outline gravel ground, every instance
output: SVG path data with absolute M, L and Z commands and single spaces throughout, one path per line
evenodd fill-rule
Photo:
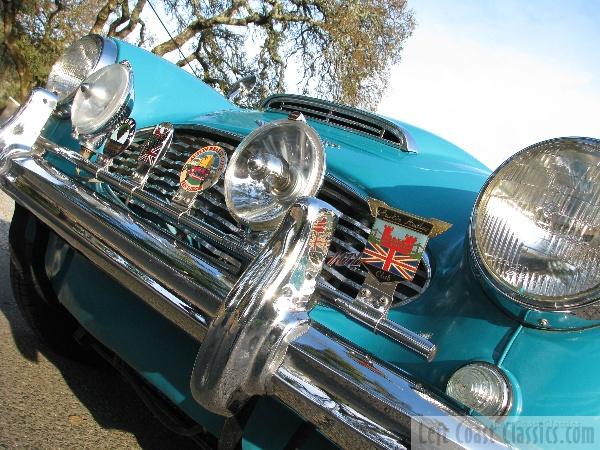
M 173 434 L 163 427 L 144 406 L 129 386 L 114 371 L 95 369 L 72 361 L 54 353 L 40 342 L 23 321 L 13 299 L 9 283 L 7 235 L 9 223 L 12 216 L 13 202 L 0 190 L 0 444 L 0 449 L 28 448 L 43 449 L 121 448 L 174 449 L 194 448 L 192 441 Z

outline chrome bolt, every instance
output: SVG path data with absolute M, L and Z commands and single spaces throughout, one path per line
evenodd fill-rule
M 388 297 L 384 296 L 382 296 L 378 298 L 380 299 L 376 299 L 373 301 L 373 305 L 376 307 L 385 307 L 387 304 L 389 300 Z
M 366 288 L 362 288 L 359 292 L 359 296 L 365 298 L 367 298 L 371 296 L 371 294 L 370 290 Z
M 549 321 L 546 319 L 540 319 L 538 322 L 538 323 L 540 326 L 545 328 L 549 326 Z

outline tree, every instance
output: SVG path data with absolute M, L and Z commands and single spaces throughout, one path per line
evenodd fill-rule
M 68 44 L 89 31 L 99 7 L 99 0 L 4 0 L 0 7 L 0 66 L 4 69 L 0 74 L 0 110 L 9 94 L 23 100 L 34 85 L 44 85 L 51 66 Z
M 88 31 L 103 33 L 123 39 L 138 36 L 138 42 L 160 56 L 169 55 L 180 66 L 187 66 L 206 82 L 225 93 L 235 80 L 250 73 L 257 73 L 258 83 L 254 93 L 254 101 L 285 89 L 285 72 L 290 64 L 299 75 L 299 85 L 303 93 L 374 110 L 387 84 L 391 66 L 399 61 L 403 44 L 414 28 L 412 12 L 407 8 L 406 0 L 150 0 L 102 0 Z M 149 13 L 154 9 L 176 29 L 172 30 L 172 37 L 155 45 L 147 38 L 148 31 L 142 17 L 145 10 Z M 54 0 L 55 9 L 65 2 L 83 3 L 83 0 Z M 16 66 L 20 66 L 18 55 L 9 49 L 9 53 Z M 14 19 L 5 13 L 3 19 L 6 27 L 7 19 Z M 25 30 L 26 35 L 32 34 L 32 30 Z

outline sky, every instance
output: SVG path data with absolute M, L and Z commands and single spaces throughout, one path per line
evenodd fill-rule
M 600 138 L 600 0 L 408 0 L 408 5 L 414 12 L 417 23 L 414 33 L 405 43 L 402 60 L 392 71 L 388 89 L 379 105 L 378 112 L 426 129 L 439 135 L 463 148 L 493 169 L 514 153 L 539 141 L 560 136 L 586 136 Z M 168 38 L 153 14 L 146 7 L 144 14 L 149 27 L 159 40 Z M 294 82 L 297 70 L 294 65 L 286 75 L 289 92 L 297 92 Z M 167 11 L 159 11 L 171 31 L 176 27 L 174 19 Z M 169 59 L 179 59 L 180 55 L 173 53 Z
M 429 130 L 460 146 L 493 169 L 518 150 L 545 139 L 562 136 L 586 136 L 600 138 L 600 0 L 529 0 L 525 1 L 507 0 L 408 0 L 418 23 L 412 36 L 406 41 L 401 62 L 393 68 L 389 87 L 378 108 L 378 112 Z

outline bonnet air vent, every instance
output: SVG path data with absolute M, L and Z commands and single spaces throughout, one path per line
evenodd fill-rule
M 263 108 L 271 111 L 288 113 L 296 111 L 303 113 L 309 119 L 315 120 L 354 131 L 383 141 L 405 151 L 409 151 L 405 131 L 400 127 L 392 122 L 373 114 L 350 107 L 308 97 L 292 95 L 275 95 L 266 99 L 263 104 Z

